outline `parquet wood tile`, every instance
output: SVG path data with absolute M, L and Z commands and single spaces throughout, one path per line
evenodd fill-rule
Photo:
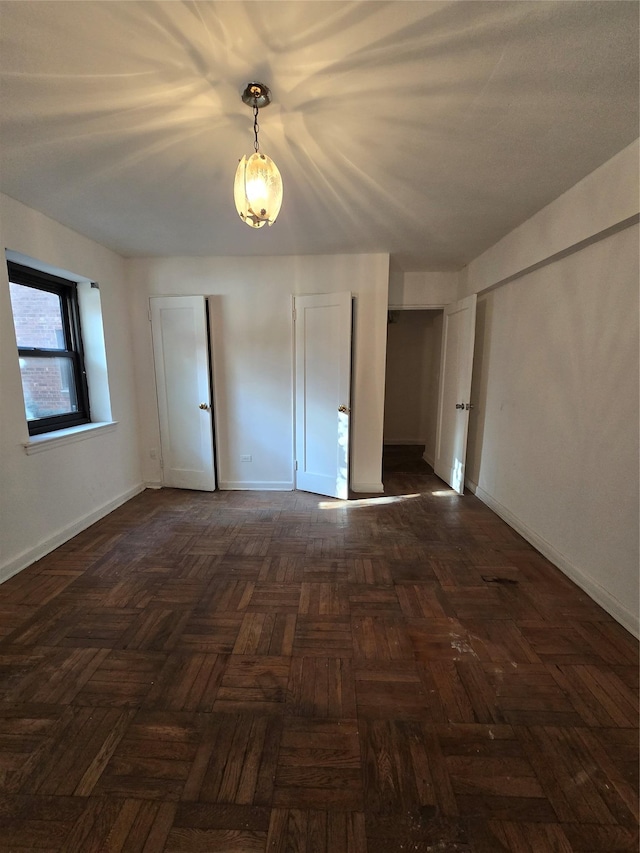
M 346 561 L 347 581 L 353 584 L 369 584 L 383 586 L 389 586 L 393 585 L 393 579 L 391 569 L 387 562 L 378 558 L 374 559 L 364 558 L 355 558 Z
M 452 617 L 435 617 L 428 619 L 404 619 L 413 650 L 413 657 L 420 661 L 449 660 L 459 660 L 467 656 L 478 657 L 471 644 L 471 638 L 469 633 L 458 620 Z
M 43 605 L 41 609 L 33 608 L 29 618 L 21 623 L 15 630 L 6 636 L 4 643 L 8 644 L 28 646 L 38 645 L 55 647 L 60 638 L 64 636 L 69 627 L 69 620 L 75 609 L 72 605 L 61 603 L 59 604 Z
M 399 605 L 404 616 L 408 619 L 412 618 L 437 619 L 443 619 L 447 616 L 438 595 L 438 586 L 434 584 L 420 583 L 397 583 L 395 590 Z
M 101 853 L 108 850 L 117 853 L 151 853 L 155 850 L 162 850 L 172 825 L 176 804 L 165 802 L 139 801 L 131 799 L 119 800 L 100 797 L 85 800 L 85 808 L 75 823 L 63 846 L 59 848 L 62 853 L 73 853 L 80 850 Z
M 223 616 L 214 616 L 202 615 L 194 610 L 184 627 L 176 648 L 191 651 L 197 651 L 209 653 L 230 654 L 233 650 L 243 622 L 243 614 L 230 614 Z
M 636 853 L 639 847 L 638 829 L 622 827 L 600 826 L 596 824 L 582 825 L 575 823 L 568 823 L 563 825 L 563 830 L 571 845 L 570 850 L 576 853 L 622 853 L 629 851 Z
M 183 789 L 189 777 L 205 725 L 204 717 L 198 714 L 171 712 L 149 712 L 141 711 L 134 714 L 124 736 L 119 742 L 93 789 L 94 794 L 116 799 L 151 799 L 175 801 L 180 799 Z
M 489 825 L 489 830 L 491 834 L 489 850 L 517 850 L 526 853 L 570 853 L 573 849 L 561 825 L 554 823 L 518 823 L 507 820 L 490 820 Z
M 611 621 L 600 622 L 586 623 L 579 622 L 575 623 L 575 631 L 580 637 L 584 645 L 590 648 L 595 659 L 590 662 L 608 664 L 613 668 L 627 666 L 629 671 L 636 675 L 636 686 L 637 688 L 639 671 L 637 666 L 633 649 L 629 647 L 627 634 L 621 626 Z
M 466 599 L 473 599 L 474 595 L 473 591 L 480 590 L 491 595 L 490 591 L 484 589 L 481 572 L 459 553 L 461 549 L 457 548 L 455 553 L 450 556 L 444 555 L 437 555 L 430 559 L 430 566 L 441 589 L 450 593 L 471 588 L 472 592 L 470 597 L 461 595 L 461 604 Z
M 366 853 L 367 849 L 364 816 L 361 812 L 352 812 L 293 809 L 273 809 L 269 829 L 266 849 L 271 853 L 288 853 L 293 850 L 299 853 L 315 853 L 315 851 L 332 851 L 332 853 Z
M 521 664 L 541 664 L 542 660 L 524 636 L 515 621 L 507 620 L 466 620 L 465 624 L 469 632 L 469 643 L 476 655 L 483 661 L 489 661 L 499 665 L 509 664 L 514 668 Z
M 377 660 L 357 660 L 354 666 L 357 703 L 357 715 L 359 719 L 433 719 L 431 708 L 431 698 L 425 688 L 416 663 L 412 660 Z
M 297 616 L 296 629 L 294 639 L 294 656 L 317 656 L 324 657 L 328 655 L 343 657 L 351 657 L 353 653 L 353 643 L 350 619 L 339 618 L 318 619 L 311 617 Z
M 122 738 L 134 716 L 134 712 L 109 709 L 75 708 L 65 728 L 65 744 L 52 738 L 47 745 L 46 756 L 42 754 L 39 760 L 21 786 L 21 791 L 32 791 L 42 795 L 53 794 L 84 796 L 90 795 L 105 766 Z
M 276 771 L 273 805 L 277 807 L 293 808 L 293 806 L 331 808 L 353 811 L 362 810 L 362 787 L 360 753 L 357 722 L 345 720 L 334 721 L 291 717 L 284 720 Z
M 261 563 L 257 578 L 258 582 L 282 584 L 294 584 L 301 581 L 303 572 L 302 565 L 302 558 L 294 556 L 286 556 L 278 555 L 265 558 Z
M 281 739 L 282 725 L 278 718 L 260 715 L 215 713 L 206 720 L 206 726 L 182 794 L 183 800 L 217 803 L 234 803 L 240 805 L 266 806 L 272 802 L 278 753 Z
M 608 779 L 605 768 L 597 766 L 580 735 L 580 729 L 571 729 L 552 727 L 532 727 L 518 729 L 518 734 L 529 759 L 544 787 L 547 798 L 562 822 L 593 823 L 601 825 L 633 825 L 634 817 L 622 795 Z M 543 765 L 544 757 L 550 749 L 556 759 Z
M 348 595 L 348 611 L 354 616 L 373 616 L 389 614 L 390 615 L 399 614 L 401 610 L 398 596 L 394 587 L 368 584 L 350 584 L 347 589 Z
M 385 495 L 339 501 L 301 492 L 193 492 L 170 489 L 145 492 L 0 586 L 0 853 L 235 851 L 239 853 L 597 853 L 638 850 L 638 644 L 623 628 L 477 499 L 447 490 L 411 447 L 385 453 Z
M 106 606 L 96 609 L 92 608 L 80 609 L 76 608 L 73 614 L 65 621 L 64 630 L 59 633 L 55 644 L 74 648 L 97 648 L 110 649 L 123 646 L 122 639 L 128 632 L 131 627 L 138 619 L 140 611 L 133 608 L 110 608 Z M 52 642 L 52 638 L 45 637 L 42 642 L 46 645 Z
M 211 574 L 220 581 L 228 582 L 231 581 L 240 581 L 253 582 L 257 581 L 260 575 L 266 561 L 264 557 L 230 555 L 228 548 L 225 548 L 224 553 L 216 562 L 215 567 L 215 571 Z M 215 592 L 215 583 L 212 588 Z
M 461 659 L 455 664 L 458 676 L 469 698 L 474 714 L 475 721 L 482 723 L 505 723 L 506 719 L 487 673 L 481 663 L 476 660 Z
M 496 703 L 505 721 L 515 725 L 565 725 L 572 726 L 581 724 L 581 717 L 567 694 L 544 665 L 519 666 L 508 665 L 483 666 L 484 670 L 496 696 Z
M 229 659 L 212 710 L 222 712 L 231 712 L 273 715 L 284 713 L 291 662 L 291 657 L 252 656 L 248 655 L 232 655 Z
M 8 793 L 19 793 L 25 783 L 43 764 L 47 754 L 54 746 L 56 741 L 63 735 L 72 717 L 72 712 L 68 707 L 7 705 L 0 708 L 0 748 L 1 752 L 0 769 L 1 791 Z
M 284 612 L 268 613 L 259 611 L 247 613 L 243 619 L 233 650 L 234 654 L 292 656 L 296 624 L 296 615 L 290 612 L 287 606 Z
M 587 725 L 602 726 L 635 726 L 638 720 L 637 701 L 637 694 L 627 687 L 617 673 L 609 671 L 604 672 L 598 667 L 580 666 L 570 667 L 565 666 L 549 667 L 555 679 L 564 686 L 567 693 L 571 696 L 571 700 Z
M 332 583 L 338 580 L 344 580 L 348 577 L 347 561 L 336 559 L 329 557 L 316 556 L 314 557 L 304 557 L 301 561 L 301 580 L 311 583 Z
M 208 805 L 189 803 L 183 803 L 178 806 L 174 821 L 164 850 L 179 853 L 226 851 L 230 853 L 262 853 L 265 849 L 270 813 L 268 808 L 232 805 Z
M 8 602 L 0 605 L 0 641 L 5 641 L 7 637 L 15 632 L 35 615 L 39 608 L 36 606 L 16 605 Z
M 113 650 L 101 659 L 97 667 L 73 698 L 74 703 L 79 705 L 101 707 L 137 707 L 149 693 L 167 657 L 159 652 L 146 652 Z
M 362 722 L 359 727 L 362 749 L 364 797 L 366 819 L 379 821 L 383 816 L 389 825 L 399 821 L 401 815 L 420 813 L 434 816 L 438 814 L 450 818 L 458 816 L 458 808 L 453 788 L 446 769 L 446 764 L 433 730 L 412 721 L 387 721 L 376 720 Z
M 302 616 L 313 616 L 317 617 L 336 616 L 348 616 L 350 611 L 347 585 L 335 583 L 316 583 L 302 582 L 298 612 Z
M 292 658 L 288 688 L 287 705 L 287 712 L 294 715 L 322 719 L 326 718 L 351 720 L 356 718 L 356 685 L 354 679 L 353 665 L 351 658 L 332 658 L 308 656 Z
M 226 668 L 227 656 L 217 654 L 177 652 L 168 655 L 163 665 L 141 705 L 147 709 L 179 711 L 196 711 L 211 712 Z
M 286 613 L 295 613 L 299 612 L 301 590 L 301 585 L 292 582 L 284 583 L 271 583 L 259 582 L 254 585 L 247 609 L 250 612 L 260 612 L 281 614 Z
M 399 617 L 387 616 L 359 616 L 352 619 L 354 657 L 375 660 L 413 660 L 413 649 L 408 630 L 404 620 Z
M 86 807 L 86 800 L 61 796 L 44 797 L 0 795 L 0 849 L 3 853 L 28 851 L 59 851 Z
M 74 699 L 101 666 L 108 655 L 108 651 L 100 648 L 82 648 L 68 648 L 41 649 L 41 656 L 37 664 L 8 693 L 5 699 L 9 701 L 66 705 Z
M 472 723 L 476 721 L 475 713 L 454 662 L 445 660 L 435 660 L 416 664 L 429 698 L 429 710 L 431 719 L 435 722 L 465 723 Z

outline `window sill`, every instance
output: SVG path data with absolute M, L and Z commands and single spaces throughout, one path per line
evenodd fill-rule
M 26 454 L 30 455 L 89 438 L 99 433 L 111 432 L 116 428 L 117 422 L 96 422 L 30 437 L 28 442 L 23 444 Z

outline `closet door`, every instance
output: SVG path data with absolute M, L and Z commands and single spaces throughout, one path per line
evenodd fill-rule
M 162 486 L 209 491 L 216 489 L 210 373 L 210 356 L 205 297 L 201 296 L 183 297 L 154 297 L 150 299 L 153 343 L 161 442 Z
M 464 483 L 472 374 L 475 333 L 476 294 L 446 306 L 444 310 L 440 383 L 434 472 L 460 494 L 464 492 Z
M 296 489 L 344 499 L 348 498 L 349 476 L 349 451 L 352 299 L 349 292 L 295 297 L 295 385 Z

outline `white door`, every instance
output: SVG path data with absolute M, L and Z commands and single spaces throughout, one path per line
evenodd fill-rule
M 464 490 L 465 464 L 469 415 L 475 329 L 476 294 L 444 307 L 441 365 L 434 470 L 437 475 L 461 495 Z
M 296 390 L 295 395 L 296 488 L 302 490 L 344 499 L 348 498 L 351 349 L 351 293 L 340 293 L 294 297 Z
M 151 308 L 152 332 L 160 427 L 163 486 L 210 491 L 216 488 L 215 475 L 211 396 L 210 387 L 210 365 L 205 296 L 190 296 L 186 297 L 154 297 L 150 298 Z

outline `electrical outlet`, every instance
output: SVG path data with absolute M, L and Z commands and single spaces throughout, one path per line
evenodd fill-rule
M 240 461 L 243 462 L 250 462 L 252 461 L 252 457 L 250 454 L 240 455 Z

